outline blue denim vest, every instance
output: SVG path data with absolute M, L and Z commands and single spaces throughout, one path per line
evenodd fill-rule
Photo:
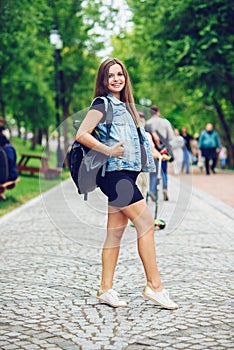
M 141 154 L 139 137 L 135 123 L 133 118 L 127 109 L 125 103 L 119 100 L 111 94 L 108 94 L 113 110 L 113 117 L 108 145 L 112 146 L 120 141 L 124 141 L 123 148 L 124 146 L 124 153 L 123 158 L 110 157 L 107 163 L 106 171 L 127 170 L 133 171 L 154 172 L 156 171 L 155 164 L 149 142 L 143 126 L 140 126 L 140 132 L 141 130 L 143 144 L 145 149 L 147 158 L 145 165 L 142 170 L 141 161 Z M 99 134 L 101 142 L 105 143 L 107 129 L 106 122 L 100 122 L 96 128 Z M 106 111 L 108 106 L 108 101 L 105 96 L 100 97 L 104 100 L 105 106 Z

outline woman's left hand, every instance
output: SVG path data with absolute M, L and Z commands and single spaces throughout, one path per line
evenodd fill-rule
M 115 145 L 110 147 L 110 157 L 113 157 L 122 158 L 124 153 L 124 145 L 123 147 L 124 141 L 121 141 L 115 144 Z

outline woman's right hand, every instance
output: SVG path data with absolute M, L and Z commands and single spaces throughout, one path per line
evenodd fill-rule
M 114 145 L 110 147 L 110 154 L 109 156 L 111 157 L 122 158 L 124 153 L 124 145 L 123 147 L 124 141 L 121 141 L 119 142 Z

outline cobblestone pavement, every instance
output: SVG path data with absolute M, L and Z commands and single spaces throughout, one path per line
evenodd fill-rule
M 129 303 L 126 308 L 114 309 L 102 304 L 98 304 L 95 295 L 99 283 L 101 270 L 100 260 L 102 243 L 105 235 L 106 209 L 106 200 L 98 190 L 90 194 L 88 202 L 84 202 L 82 197 L 77 195 L 70 180 L 65 181 L 60 185 L 0 219 L 1 228 L 0 241 L 1 256 L 0 265 L 1 276 L 0 283 L 0 349 L 5 350 L 61 349 L 68 350 L 85 349 L 129 350 L 168 349 L 212 349 L 217 350 L 233 348 L 233 245 L 234 209 L 205 195 L 187 184 L 183 186 L 180 180 L 169 177 L 170 201 L 163 202 L 160 194 L 158 218 L 164 219 L 167 224 L 166 229 L 155 232 L 158 264 L 163 282 L 172 297 L 180 306 L 179 310 L 172 311 L 163 309 L 144 299 L 141 293 L 145 283 L 144 273 L 136 249 L 135 229 L 129 226 L 126 231 L 116 272 L 114 286 Z M 149 202 L 150 210 L 154 211 L 153 203 Z

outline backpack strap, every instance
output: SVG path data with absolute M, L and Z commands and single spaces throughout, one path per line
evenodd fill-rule
M 113 118 L 113 108 L 111 103 L 108 97 L 107 96 L 108 101 L 108 105 L 106 113 L 106 122 L 107 128 L 106 141 L 108 141 L 109 140 L 110 132 L 111 127 Z
M 113 108 L 109 98 L 106 96 L 107 97 L 102 97 L 103 101 L 104 101 L 106 114 L 105 116 L 107 128 L 106 138 L 105 143 L 109 143 L 108 142 L 110 135 L 110 131 L 112 123 L 113 117 Z M 103 177 L 105 176 L 106 168 L 106 162 L 105 162 L 102 167 L 101 176 Z M 84 200 L 87 201 L 88 195 L 88 193 L 84 193 Z
M 109 138 L 110 134 L 111 124 L 112 126 L 113 114 L 113 108 L 111 103 L 108 97 L 106 97 L 108 101 L 108 105 L 106 113 L 106 119 L 107 131 L 105 143 L 108 143 Z M 102 167 L 102 169 L 101 176 L 103 177 L 105 176 L 106 166 L 106 162 Z

